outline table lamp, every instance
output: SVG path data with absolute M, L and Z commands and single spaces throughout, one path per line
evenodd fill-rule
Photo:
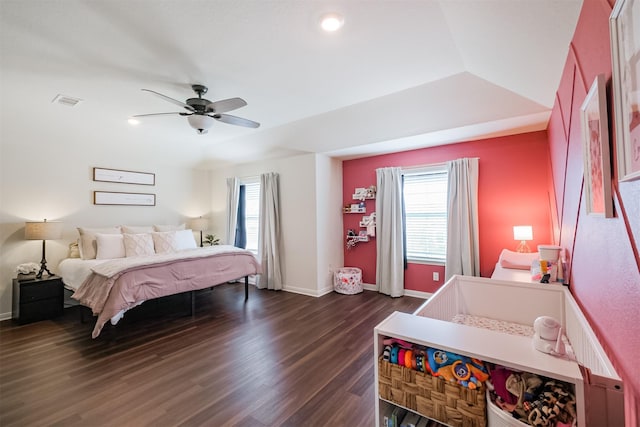
M 529 247 L 526 242 L 532 240 L 533 240 L 532 226 L 528 225 L 523 225 L 521 226 L 514 226 L 513 228 L 514 236 L 514 240 L 518 240 L 521 242 L 516 249 L 516 252 L 527 253 L 531 252 Z
M 35 278 L 40 279 L 45 271 L 46 271 L 49 276 L 53 275 L 48 269 L 46 265 L 45 248 L 46 250 L 45 244 L 46 240 L 60 239 L 62 236 L 62 232 L 63 224 L 60 222 L 48 222 L 45 218 L 43 222 L 25 222 L 25 239 L 30 240 L 42 240 L 42 254 L 41 267 Z
M 203 230 L 207 230 L 206 229 L 208 225 L 208 221 L 206 218 L 198 217 L 200 218 L 195 218 L 190 221 L 192 230 L 199 231 L 200 233 L 200 247 L 203 247 Z

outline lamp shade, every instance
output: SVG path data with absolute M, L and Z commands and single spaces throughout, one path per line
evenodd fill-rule
M 514 240 L 524 241 L 528 241 L 533 240 L 532 226 L 528 225 L 525 225 L 521 226 L 514 226 L 513 229 L 514 236 Z
M 190 222 L 190 226 L 192 230 L 197 231 L 202 231 L 207 229 L 208 225 L 208 219 L 200 217 L 201 218 L 196 218 L 191 220 Z
M 48 222 L 45 220 L 42 222 L 25 222 L 25 239 L 30 240 L 49 240 L 60 239 L 62 236 L 63 223 L 59 222 Z

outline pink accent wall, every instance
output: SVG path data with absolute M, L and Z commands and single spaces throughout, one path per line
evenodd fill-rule
M 502 248 L 515 249 L 518 243 L 513 240 L 513 225 L 529 224 L 533 226 L 534 240 L 528 243 L 533 251 L 537 245 L 553 243 L 551 206 L 552 198 L 547 132 L 538 132 L 441 146 L 358 159 L 343 162 L 343 204 L 350 204 L 354 188 L 376 185 L 376 168 L 395 166 L 406 167 L 441 163 L 458 158 L 479 157 L 479 191 L 480 267 L 482 276 L 490 277 Z M 405 273 L 405 289 L 429 292 L 435 292 L 444 281 L 444 266 L 410 264 Z M 345 266 L 360 267 L 363 271 L 363 282 L 373 284 L 376 280 L 376 242 L 374 238 L 369 243 L 361 243 L 344 253 Z M 362 215 L 354 214 L 344 214 L 344 232 L 350 228 L 358 229 L 358 223 Z M 375 210 L 375 201 L 370 199 L 367 203 L 367 215 Z M 436 282 L 432 279 L 434 270 L 439 273 L 440 280 Z
M 561 242 L 570 262 L 571 291 L 583 310 L 625 384 L 625 424 L 630 427 L 640 426 L 640 369 L 636 358 L 640 352 L 640 181 L 617 183 L 617 172 L 614 122 L 616 112 L 613 106 L 611 77 L 612 73 L 609 31 L 609 17 L 615 0 L 589 0 L 584 3 L 560 82 L 547 131 L 515 136 L 468 142 L 348 161 L 343 162 L 343 179 L 345 204 L 354 188 L 375 184 L 375 168 L 389 166 L 411 166 L 441 162 L 461 157 L 480 157 L 479 215 L 481 275 L 489 277 L 502 247 L 515 248 L 511 228 L 515 224 L 533 224 L 535 241 L 530 246 L 550 242 Z M 612 181 L 615 217 L 607 219 L 587 215 L 584 204 L 582 158 L 579 109 L 593 80 L 599 73 L 604 73 L 607 81 L 611 135 Z M 345 252 L 345 265 L 362 267 L 365 283 L 375 283 L 375 240 Z M 442 267 L 411 265 L 405 274 L 405 288 L 433 292 L 441 285 L 430 280 L 434 270 L 442 271 Z M 345 230 L 357 226 L 357 216 L 344 215 Z M 372 211 L 374 203 L 369 201 L 368 212 Z
M 617 184 L 616 171 L 612 181 L 615 217 L 607 219 L 587 215 L 584 204 L 583 185 L 583 173 L 579 108 L 597 74 L 604 73 L 607 79 L 609 110 L 612 130 L 615 113 L 612 100 L 612 71 L 609 32 L 609 18 L 614 1 L 593 0 L 584 2 L 558 92 L 548 130 L 554 185 L 557 194 L 561 244 L 568 252 L 571 262 L 571 291 L 582 308 L 625 384 L 625 422 L 627 426 L 640 426 L 640 372 L 636 357 L 640 352 L 640 257 L 637 252 L 640 241 L 640 180 Z M 615 130 L 611 137 L 611 157 L 615 172 Z

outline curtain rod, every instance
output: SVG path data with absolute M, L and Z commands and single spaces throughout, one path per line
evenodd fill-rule
M 408 171 L 422 169 L 432 167 L 446 166 L 446 162 L 441 162 L 437 163 L 433 163 L 420 165 L 417 165 L 409 167 L 399 167 L 404 171 Z
M 408 171 L 432 167 L 446 166 L 447 162 L 437 162 L 439 163 L 434 163 L 419 165 L 407 167 L 404 167 L 400 166 L 401 169 L 404 170 Z M 470 159 L 478 159 L 479 161 L 479 157 L 470 157 Z M 454 159 L 452 160 L 456 160 L 458 159 Z

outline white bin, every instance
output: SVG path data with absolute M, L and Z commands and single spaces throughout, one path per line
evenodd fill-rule
M 363 291 L 362 278 L 362 274 L 361 269 L 353 267 L 344 267 L 346 268 L 341 268 L 335 271 L 334 276 L 334 290 L 339 293 L 344 294 L 356 294 Z
M 556 262 L 559 258 L 561 247 L 554 245 L 538 245 L 539 258 L 542 260 L 552 261 Z

